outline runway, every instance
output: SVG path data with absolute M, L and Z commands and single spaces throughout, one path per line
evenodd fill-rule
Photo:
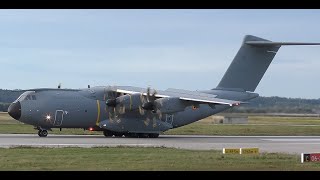
M 99 147 L 104 146 L 109 147 L 124 146 L 147 147 L 169 147 L 185 149 L 200 150 L 209 150 L 213 149 L 222 151 L 222 148 L 235 148 L 256 147 L 260 148 L 260 152 L 281 152 L 285 153 L 296 154 L 316 152 L 320 152 L 320 136 L 212 136 L 190 135 L 160 135 L 159 138 L 127 138 L 123 137 L 113 138 L 107 138 L 102 135 L 56 135 L 50 134 L 46 137 L 41 138 L 35 134 L 0 134 L 0 147 L 5 148 L 20 146 L 45 147 Z

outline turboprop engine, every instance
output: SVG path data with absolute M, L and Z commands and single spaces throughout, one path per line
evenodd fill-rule
M 106 104 L 108 107 L 112 107 L 119 108 L 122 113 L 121 114 L 125 112 L 126 111 L 130 111 L 135 110 L 139 108 L 140 105 L 141 107 L 140 93 L 135 93 L 137 94 L 129 94 L 120 96 L 115 99 L 111 99 L 107 100 Z

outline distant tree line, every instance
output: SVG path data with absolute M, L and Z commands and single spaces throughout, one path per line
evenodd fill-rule
M 0 103 L 0 111 L 7 112 L 8 106 L 9 108 L 10 103 Z
M 316 114 L 320 114 L 320 99 L 313 99 L 291 98 L 287 98 L 274 96 L 272 97 L 260 97 L 253 99 L 249 101 L 249 104 L 244 104 L 240 106 L 227 110 L 227 112 L 234 112 L 255 113 L 299 113 Z
M 10 103 L 17 99 L 23 92 L 24 91 L 14 90 L 8 90 L 0 89 L 0 103 Z
M 6 112 L 7 111 L 10 104 L 11 103 L 19 97 L 23 92 L 24 91 L 16 90 L 12 90 L 0 89 L 0 111 Z

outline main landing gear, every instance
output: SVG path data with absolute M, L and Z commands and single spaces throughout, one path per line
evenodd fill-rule
M 159 134 L 157 133 L 123 133 L 108 131 L 109 130 L 104 130 L 103 133 L 105 137 L 122 137 L 124 135 L 125 137 L 140 138 L 158 138 L 159 136 Z
M 46 130 L 39 130 L 38 133 L 39 136 L 42 137 L 47 137 L 48 133 L 48 131 Z
M 126 137 L 139 138 L 158 138 L 159 136 L 159 134 L 157 133 L 128 133 Z

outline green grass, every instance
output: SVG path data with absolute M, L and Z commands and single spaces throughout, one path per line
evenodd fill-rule
M 301 126 L 285 126 L 263 125 L 213 125 L 215 124 L 206 125 L 199 123 L 194 123 L 181 127 L 177 128 L 164 132 L 164 134 L 171 135 L 175 135 L 179 134 L 190 135 L 196 134 L 201 135 L 245 135 L 251 136 L 258 135 L 284 135 L 282 136 L 297 135 L 305 136 L 307 135 L 320 136 L 320 126 L 309 127 Z M 29 125 L 19 124 L 5 124 L 0 126 L 0 133 L 23 134 L 36 134 L 38 131 L 33 129 L 33 126 Z M 85 131 L 82 129 L 63 129 L 60 132 L 59 129 L 53 129 L 53 131 L 49 131 L 49 134 L 74 134 L 79 135 L 83 134 L 92 135 L 98 135 L 103 133 L 101 132 L 95 132 Z
M 248 115 L 248 125 L 226 124 L 219 124 L 215 123 L 212 119 L 208 118 L 191 124 L 167 131 L 165 134 L 183 134 L 190 135 L 194 134 L 207 135 L 255 135 L 279 135 L 285 136 L 294 135 L 298 136 L 299 135 L 303 136 L 308 135 L 320 135 L 320 118 L 314 117 L 284 117 L 262 116 L 252 116 Z M 318 125 L 316 126 L 302 126 L 304 125 Z
M 34 129 L 33 126 L 22 123 L 12 118 L 6 113 L 0 113 L 0 134 L 10 133 L 11 134 L 33 134 L 37 133 L 37 130 Z M 78 135 L 87 134 L 94 134 L 92 135 L 102 134 L 102 132 L 97 132 L 85 131 L 82 129 L 64 129 L 61 131 L 58 129 L 53 129 L 53 131 L 51 133 L 49 130 L 49 133 L 56 134 L 74 134 Z
M 34 127 L 30 125 L 20 124 L 0 124 L 0 134 L 36 134 L 38 131 L 33 128 Z M 66 134 L 85 135 L 93 135 L 102 134 L 102 132 L 94 131 L 87 131 L 89 130 L 84 131 L 83 129 L 69 129 L 71 128 L 66 129 L 62 129 L 62 131 L 56 128 L 55 128 L 51 130 L 53 131 L 49 131 L 49 134 Z
M 249 124 L 265 124 L 282 125 L 320 125 L 320 118 L 312 117 L 281 117 L 263 116 L 249 116 L 249 120 L 248 118 Z
M 125 147 L 109 148 L 98 148 L 12 148 L 8 149 L 0 148 L 0 170 L 80 170 L 96 170 L 103 171 L 114 170 L 118 171 L 129 170 L 147 170 L 156 171 L 167 170 L 171 171 L 198 170 L 207 170 L 211 171 L 220 170 L 281 170 L 285 171 L 290 170 L 320 170 L 320 163 L 308 163 L 300 164 L 300 155 L 291 155 L 275 153 L 262 153 L 258 155 L 245 155 L 231 154 L 223 155 L 221 151 L 202 151 L 186 150 L 167 148 L 129 148 Z
M 312 135 L 320 135 L 320 126 L 313 126 L 309 127 L 305 126 L 284 126 L 278 125 L 280 126 L 270 125 L 233 125 L 207 124 L 207 125 L 199 123 L 194 123 L 185 126 L 170 130 L 165 132 L 165 134 L 183 134 L 190 135 L 194 134 L 205 135 L 246 135 L 250 136 L 259 135 L 283 135 L 281 136 L 297 135 L 295 136 L 301 135 L 305 136 Z
M 0 124 L 22 124 L 21 122 L 17 121 L 9 116 L 7 112 L 0 112 Z
M 99 170 L 103 171 L 114 170 L 149 170 L 153 171 L 164 170 L 174 171 L 195 170 L 237 170 L 281 170 L 285 171 L 298 170 L 320 170 L 320 163 L 300 163 L 300 155 L 291 155 L 276 153 L 262 153 L 258 155 L 224 155 L 219 151 L 202 151 L 186 150 L 166 148 L 129 148 L 125 147 L 119 148 L 34 148 L 23 147 L 25 148 L 9 148 L 11 149 L 0 148 L 0 170 L 85 170 Z M 273 124 L 271 125 L 230 125 L 214 124 L 208 120 L 199 121 L 185 126 L 167 131 L 165 134 L 192 134 L 215 135 L 320 135 L 320 126 L 286 126 L 294 124 L 313 124 L 320 125 L 319 118 L 289 117 L 275 117 L 249 116 L 249 124 Z M 13 119 L 5 113 L 0 113 L 0 133 L 37 133 L 31 125 L 26 125 Z M 51 134 L 103 134 L 100 132 L 83 131 L 82 129 L 64 129 L 61 132 L 55 128 Z M 287 124 L 285 125 L 272 125 L 274 124 Z

